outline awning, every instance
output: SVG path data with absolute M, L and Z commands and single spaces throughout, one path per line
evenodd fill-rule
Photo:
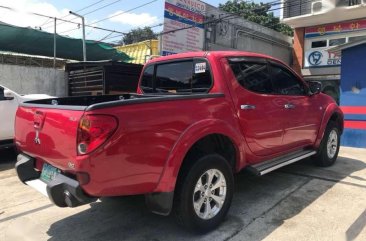
M 26 28 L 0 23 L 0 50 L 5 51 L 35 55 L 53 57 L 54 53 L 54 34 L 30 28 Z M 114 48 L 110 45 L 106 43 L 88 40 L 86 42 L 86 51 L 87 61 L 110 60 L 129 61 L 130 57 L 124 53 Z M 82 40 L 56 35 L 56 57 L 59 58 L 75 60 L 83 60 Z

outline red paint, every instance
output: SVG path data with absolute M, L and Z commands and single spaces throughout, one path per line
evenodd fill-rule
M 366 107 L 364 106 L 341 106 L 341 110 L 342 110 L 344 114 L 366 114 Z
M 271 159 L 303 147 L 318 147 L 327 123 L 334 112 L 343 113 L 332 99 L 323 94 L 297 97 L 272 95 L 262 95 L 249 92 L 238 84 L 226 60 L 227 57 L 246 56 L 263 57 L 282 63 L 270 57 L 253 53 L 224 51 L 226 52 L 201 52 L 177 54 L 153 59 L 147 65 L 160 62 L 198 57 L 205 58 L 209 61 L 214 81 L 210 93 L 223 93 L 224 97 L 167 101 L 118 106 L 88 111 L 63 110 L 59 109 L 30 107 L 20 107 L 17 112 L 16 121 L 16 142 L 19 150 L 37 159 L 37 168 L 43 162 L 47 162 L 66 172 L 81 176 L 77 173 L 89 174 L 82 184 L 84 191 L 93 196 L 114 196 L 173 191 L 180 168 L 186 154 L 197 141 L 210 134 L 221 134 L 227 136 L 234 145 L 237 153 L 236 172 L 251 164 Z M 93 116 L 114 116 L 118 122 L 117 130 L 98 147 L 85 155 L 77 155 L 77 138 L 80 120 L 86 115 Z M 45 117 L 42 129 L 39 133 L 40 145 L 35 143 L 34 115 L 35 111 L 42 111 Z M 284 111 L 281 107 L 289 101 L 294 102 L 300 109 L 295 111 Z M 256 104 L 258 109 L 251 111 L 241 110 L 239 105 L 247 103 Z M 138 92 L 143 93 L 139 87 Z
M 344 125 L 345 128 L 356 129 L 361 129 L 366 130 L 366 121 L 349 121 L 345 120 Z

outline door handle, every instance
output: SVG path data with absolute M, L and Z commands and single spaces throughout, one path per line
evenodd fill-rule
M 241 105 L 241 109 L 244 110 L 251 110 L 256 109 L 256 106 L 254 105 Z
M 290 103 L 284 105 L 285 109 L 294 109 L 295 107 L 295 105 Z

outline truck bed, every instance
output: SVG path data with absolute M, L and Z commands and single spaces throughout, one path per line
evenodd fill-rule
M 40 171 L 43 163 L 48 163 L 66 173 L 83 172 L 89 173 L 91 182 L 83 187 L 88 194 L 95 196 L 128 195 L 145 193 L 153 191 L 157 184 L 171 149 L 185 130 L 195 123 L 208 118 L 216 119 L 220 113 L 233 125 L 237 124 L 231 116 L 231 109 L 224 97 L 224 93 L 205 93 L 201 94 L 181 94 L 147 95 L 131 94 L 104 96 L 95 96 L 56 98 L 26 102 L 18 108 L 16 119 L 16 146 L 23 153 L 35 159 Z M 116 131 L 104 144 L 94 151 L 86 155 L 78 155 L 78 136 L 80 121 L 85 116 L 111 116 L 119 120 Z M 36 126 L 39 122 L 43 123 L 38 132 Z

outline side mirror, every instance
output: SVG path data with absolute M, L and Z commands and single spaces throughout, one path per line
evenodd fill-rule
M 321 92 L 322 88 L 322 83 L 317 81 L 309 81 L 308 84 L 309 82 L 309 86 L 311 93 L 310 93 L 311 95 L 315 94 L 319 94 Z
M 13 92 L 7 89 L 5 89 L 4 92 L 4 99 L 7 100 L 13 100 L 14 99 L 14 95 Z

